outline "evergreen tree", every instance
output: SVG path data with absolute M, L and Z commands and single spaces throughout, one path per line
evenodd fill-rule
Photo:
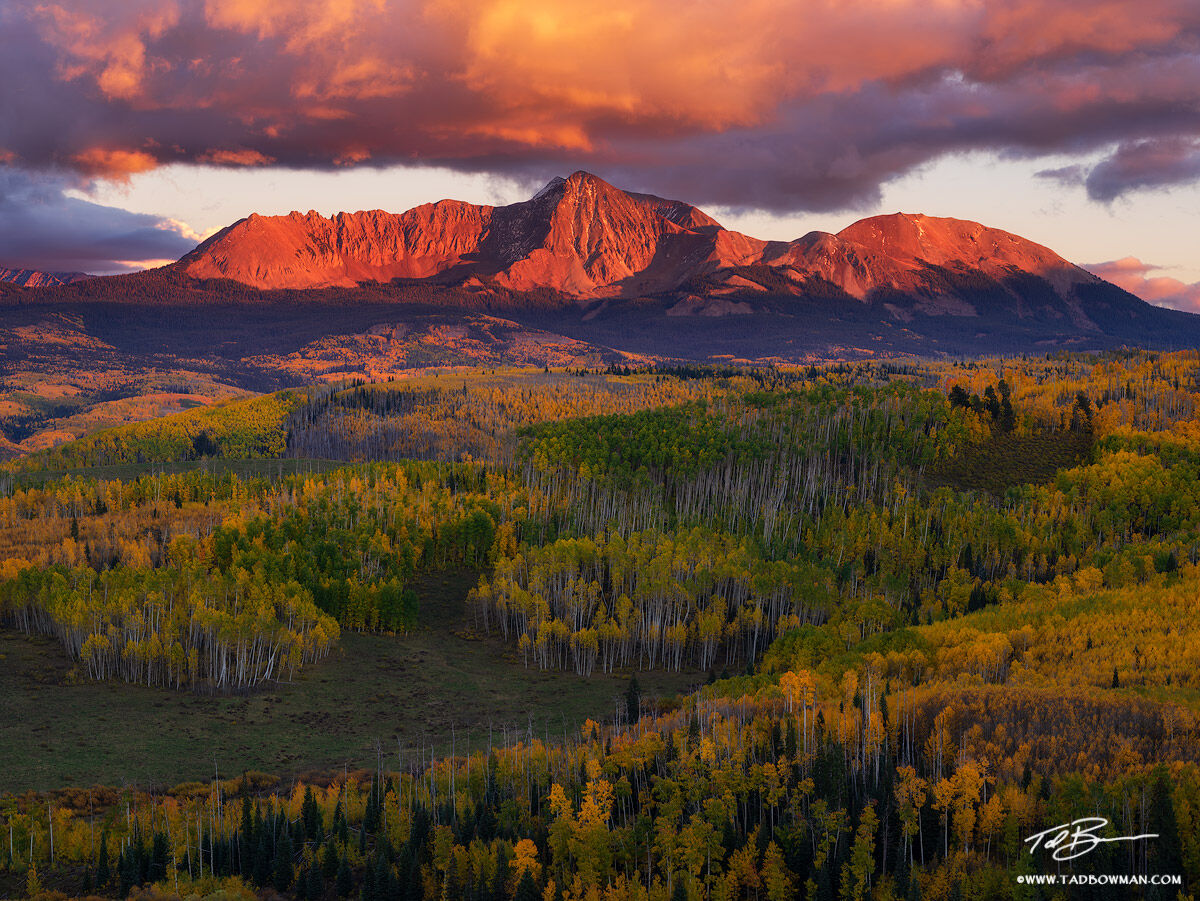
M 371 834 L 376 834 L 380 829 L 382 824 L 383 794 L 377 775 L 372 780 L 372 785 L 364 815 L 364 829 Z
M 1150 788 L 1150 797 L 1146 831 L 1159 837 L 1153 841 L 1151 871 L 1164 874 L 1177 874 L 1182 872 L 1182 849 L 1172 790 L 1171 778 L 1166 768 L 1160 765 L 1154 772 Z
M 294 876 L 291 839 L 288 830 L 284 828 L 280 840 L 277 844 L 273 868 L 274 886 L 277 891 L 284 892 L 291 886 Z
M 379 895 L 377 891 L 376 880 L 376 872 L 374 867 L 369 861 L 363 869 L 362 880 L 360 890 L 360 901 L 379 901 Z
M 167 836 L 161 832 L 155 832 L 152 843 L 152 849 L 150 857 L 150 862 L 147 872 L 147 880 L 152 883 L 161 881 L 166 878 L 170 853 Z
M 127 898 L 137 881 L 136 863 L 133 859 L 132 849 L 120 853 L 118 859 L 118 893 L 120 898 Z
M 242 798 L 241 825 L 238 836 L 238 845 L 239 857 L 237 870 L 244 876 L 248 876 L 252 871 L 254 852 L 257 846 L 254 830 L 254 822 L 249 795 L 245 793 Z
M 337 893 L 339 897 L 346 898 L 350 896 L 354 889 L 353 877 L 347 861 L 344 857 L 340 862 L 337 874 L 336 883 Z
M 321 868 L 324 878 L 331 879 L 335 878 L 339 870 L 340 859 L 337 847 L 332 841 L 328 841 L 325 845 L 322 857 L 322 864 Z
M 306 891 L 309 901 L 319 901 L 324 895 L 325 886 L 321 871 L 314 863 L 307 868 Z
M 452 854 L 447 863 L 443 881 L 443 901 L 462 901 L 462 889 L 458 878 L 457 863 L 455 858 Z
M 301 810 L 301 815 L 306 837 L 310 840 L 320 840 L 323 836 L 322 814 L 320 808 L 313 795 L 311 786 L 307 786 Z
M 397 897 L 399 893 L 398 886 L 395 874 L 389 862 L 390 852 L 386 853 L 377 853 L 374 861 L 376 894 L 379 901 L 391 901 Z
M 640 689 L 635 675 L 631 675 L 630 682 L 625 696 L 627 720 L 630 725 L 640 722 Z
M 107 845 L 108 835 L 106 828 L 102 833 L 96 871 L 96 885 L 101 888 L 106 887 L 111 878 L 108 849 Z
M 257 887 L 264 887 L 271 881 L 274 859 L 271 847 L 271 837 L 269 831 L 262 827 L 259 831 L 259 839 L 254 856 L 252 871 L 252 880 Z
M 509 875 L 509 861 L 502 846 L 497 852 L 497 859 L 491 887 L 491 898 L 495 901 L 507 901 L 506 885 Z
M 541 901 L 542 895 L 528 867 L 523 873 L 521 878 L 517 886 L 513 901 Z

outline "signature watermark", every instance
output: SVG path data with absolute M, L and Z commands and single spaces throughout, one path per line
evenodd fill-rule
M 1099 834 L 1111 824 L 1106 817 L 1084 817 L 1041 831 L 1024 839 L 1031 855 L 1039 849 L 1050 851 L 1052 860 L 1059 862 L 1071 861 L 1085 856 L 1104 844 L 1129 843 L 1158 838 L 1158 834 L 1111 836 Z M 1182 876 L 1174 874 L 1113 874 L 1059 873 L 1055 874 L 1023 874 L 1016 877 L 1017 883 L 1027 885 L 1093 886 L 1151 886 L 1155 885 L 1182 886 Z
M 1018 875 L 1016 879 L 1017 883 L 1027 885 L 1100 886 L 1183 886 L 1182 875 L 1173 874 L 1157 875 L 1085 874 L 1035 874 L 1033 875 Z
M 1157 838 L 1159 834 L 1145 834 L 1129 836 L 1103 836 L 1098 833 L 1109 825 L 1110 821 L 1106 818 L 1098 817 L 1084 817 L 1062 824 L 1032 835 L 1025 839 L 1031 854 L 1039 848 L 1044 848 L 1052 851 L 1052 859 L 1059 862 L 1072 860 L 1086 855 L 1102 844 L 1138 841 Z

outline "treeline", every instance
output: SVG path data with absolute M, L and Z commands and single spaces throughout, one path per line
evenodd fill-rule
M 273 678 L 289 678 L 296 668 L 329 652 L 341 628 L 397 632 L 415 625 L 419 600 L 408 583 L 419 570 L 482 566 L 501 552 L 514 552 L 526 503 L 523 492 L 477 466 L 409 463 L 369 465 L 315 475 L 243 480 L 232 474 L 193 473 L 144 477 L 131 481 L 60 480 L 0 500 L 0 620 L 26 630 L 56 635 L 90 676 L 206 690 L 239 691 Z M 31 528 L 41 556 L 24 554 Z
M 513 461 L 517 445 L 517 428 L 527 424 L 668 405 L 723 392 L 732 381 L 750 384 L 750 379 L 728 376 L 721 383 L 666 374 L 623 377 L 555 372 L 491 375 L 451 375 L 313 392 L 312 399 L 292 412 L 287 419 L 287 449 L 290 456 L 343 459 L 352 461 L 418 459 L 454 462 L 473 459 L 507 465 Z
M 293 678 L 300 666 L 326 657 L 340 635 L 337 622 L 317 609 L 310 594 L 294 582 L 280 582 L 257 571 L 240 569 L 224 574 L 187 564 L 154 569 L 120 568 L 99 573 L 89 568 L 22 569 L 14 577 L 0 583 L 0 618 L 27 632 L 54 635 L 73 659 L 80 662 L 89 676 L 157 686 L 228 693 L 249 690 L 271 680 Z
M 532 506 L 526 545 L 500 562 L 474 595 L 479 621 L 516 642 L 525 662 L 588 673 L 595 667 L 711 666 L 753 660 L 762 643 L 788 624 L 831 622 L 849 642 L 906 624 L 930 622 L 1013 599 L 1026 587 L 1095 572 L 1097 588 L 1144 584 L 1198 558 L 1200 460 L 1177 430 L 1150 434 L 1121 427 L 1100 436 L 1095 462 L 1061 469 L 1049 484 L 1013 486 L 1003 498 L 925 486 L 924 467 L 965 460 L 996 435 L 1043 428 L 1011 404 L 1013 389 L 1002 379 L 984 385 L 982 397 L 953 387 L 946 395 L 917 391 L 906 384 L 838 389 L 827 384 L 792 392 L 730 394 L 714 402 L 540 425 L 526 431 L 520 459 Z M 1085 392 L 1056 393 L 1067 430 L 1086 430 L 1088 447 L 1105 406 L 1093 407 Z M 735 583 L 712 588 L 725 563 L 735 560 L 742 569 Z M 699 581 L 692 576 L 697 541 L 706 546 Z M 628 560 L 629 549 L 644 542 L 656 551 Z
M 887 496 L 897 480 L 911 482 L 915 472 L 964 446 L 979 427 L 971 414 L 953 410 L 945 397 L 901 382 L 884 387 L 837 388 L 828 383 L 799 391 L 732 394 L 711 404 L 694 404 L 636 413 L 549 423 L 526 430 L 519 459 L 527 483 L 556 505 L 545 512 L 588 534 L 610 527 L 621 533 L 686 525 L 716 526 L 760 536 L 769 547 L 791 551 L 801 539 L 803 525 L 828 507 L 853 505 Z
M 302 401 L 301 393 L 285 392 L 235 400 L 101 431 L 53 449 L 34 454 L 8 464 L 19 471 L 75 469 L 122 464 L 164 463 L 212 457 L 235 459 L 273 458 L 284 455 L 286 439 L 283 424 L 290 410 Z
M 224 572 L 236 567 L 251 568 L 276 581 L 295 580 L 311 592 L 318 606 L 348 628 L 399 632 L 415 626 L 418 598 L 406 585 L 418 568 L 479 567 L 493 557 L 497 541 L 513 547 L 516 527 L 509 514 L 520 498 L 500 481 L 477 468 L 379 464 L 297 482 L 285 482 L 264 499 L 268 513 L 228 519 L 212 533 L 209 546 L 215 565 Z
M 636 533 L 625 539 L 615 534 L 600 542 L 584 539 L 563 539 L 498 562 L 490 579 L 485 577 L 471 595 L 478 621 L 488 630 L 497 629 L 507 639 L 516 640 L 524 660 L 545 668 L 572 668 L 581 675 L 630 668 L 707 669 L 753 661 L 782 630 L 807 622 L 824 622 L 836 596 L 828 574 L 803 562 L 765 561 L 749 541 L 697 528 L 672 534 Z
M 400 464 L 311 476 L 244 480 L 201 473 L 93 483 L 69 479 L 0 499 L 0 559 L 71 568 L 151 570 L 168 565 L 173 540 L 182 535 L 195 543 L 198 563 L 225 577 L 237 567 L 300 587 L 344 628 L 398 631 L 413 626 L 418 601 L 409 584 L 419 568 L 498 566 L 476 594 L 480 621 L 507 634 L 534 663 L 591 672 L 594 667 L 738 665 L 754 658 L 779 630 L 800 623 L 833 623 L 851 640 L 1013 599 L 1027 583 L 1043 584 L 1093 568 L 1108 588 L 1140 583 L 1197 559 L 1200 453 L 1184 419 L 1159 432 L 1133 428 L 1144 416 L 1110 416 L 1113 405 L 1188 392 L 1195 360 L 1176 358 L 1096 359 L 1084 373 L 1124 387 L 1122 400 L 1092 401 L 1076 388 L 1078 359 L 1007 362 L 995 368 L 944 367 L 967 378 L 943 392 L 915 388 L 912 375 L 873 368 L 805 374 L 802 386 L 762 392 L 751 377 L 599 376 L 535 373 L 472 376 L 457 385 L 359 386 L 315 396 L 297 412 L 368 411 L 382 422 L 473 422 L 493 436 L 512 433 L 520 422 L 551 420 L 524 429 L 515 466 Z M 997 499 L 924 484 L 922 473 L 949 460 L 964 460 L 995 432 L 1026 434 L 1059 427 L 1040 411 L 1047 402 L 1063 417 L 1084 416 L 1096 440 L 1095 462 L 1061 470 L 1050 484 L 1014 487 Z M 206 423 L 248 408 L 282 417 L 286 396 L 275 396 L 203 412 Z M 722 559 L 739 561 L 740 571 L 716 587 L 710 574 Z M 552 421 L 565 413 L 617 407 L 636 411 Z

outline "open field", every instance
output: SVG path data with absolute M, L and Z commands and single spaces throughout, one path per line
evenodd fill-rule
M 452 733 L 459 751 L 468 733 L 473 746 L 486 742 L 490 722 L 497 745 L 507 730 L 534 728 L 541 736 L 575 729 L 587 717 L 609 714 L 628 686 L 628 675 L 580 677 L 567 673 L 528 669 L 498 640 L 469 638 L 462 601 L 478 574 L 463 571 L 418 582 L 422 627 L 401 637 L 345 633 L 333 658 L 307 669 L 296 682 L 246 696 L 212 697 L 125 684 L 70 680 L 71 664 L 54 640 L 0 631 L 0 793 L 102 784 L 167 787 L 182 781 L 210 777 L 215 764 L 224 778 L 254 768 L 286 778 L 299 773 L 374 765 L 379 747 L 395 761 L 398 744 L 406 749 L 434 743 L 439 756 L 449 753 Z M 647 693 L 668 694 L 692 688 L 704 677 L 695 673 L 638 673 L 639 683 Z

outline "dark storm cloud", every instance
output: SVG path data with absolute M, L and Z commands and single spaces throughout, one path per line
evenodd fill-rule
M 625 184 L 708 203 L 786 211 L 869 205 L 887 180 L 950 153 L 980 149 L 1021 156 L 1116 150 L 1092 171 L 1077 173 L 1095 198 L 1197 178 L 1195 146 L 1200 134 L 1200 6 L 1190 0 L 994 0 L 852 0 L 807 4 L 784 16 L 776 5 L 720 0 L 680 7 L 650 0 L 531 0 L 517 5 L 501 0 L 82 0 L 68 5 L 17 0 L 0 10 L 1 158 L 32 169 L 66 168 L 86 176 L 121 177 L 167 163 L 315 168 L 361 165 L 426 164 L 544 181 L 549 172 L 586 166 Z
M 1170 137 L 1123 143 L 1107 158 L 1090 170 L 1085 182 L 1090 197 L 1100 201 L 1110 201 L 1132 190 L 1164 188 L 1195 181 L 1200 177 L 1200 138 Z
M 69 185 L 63 178 L 32 175 L 9 169 L 0 171 L 0 266 L 51 271 L 115 272 L 162 260 L 174 260 L 195 246 L 194 237 L 183 234 L 179 225 L 153 217 L 104 206 L 64 194 Z

